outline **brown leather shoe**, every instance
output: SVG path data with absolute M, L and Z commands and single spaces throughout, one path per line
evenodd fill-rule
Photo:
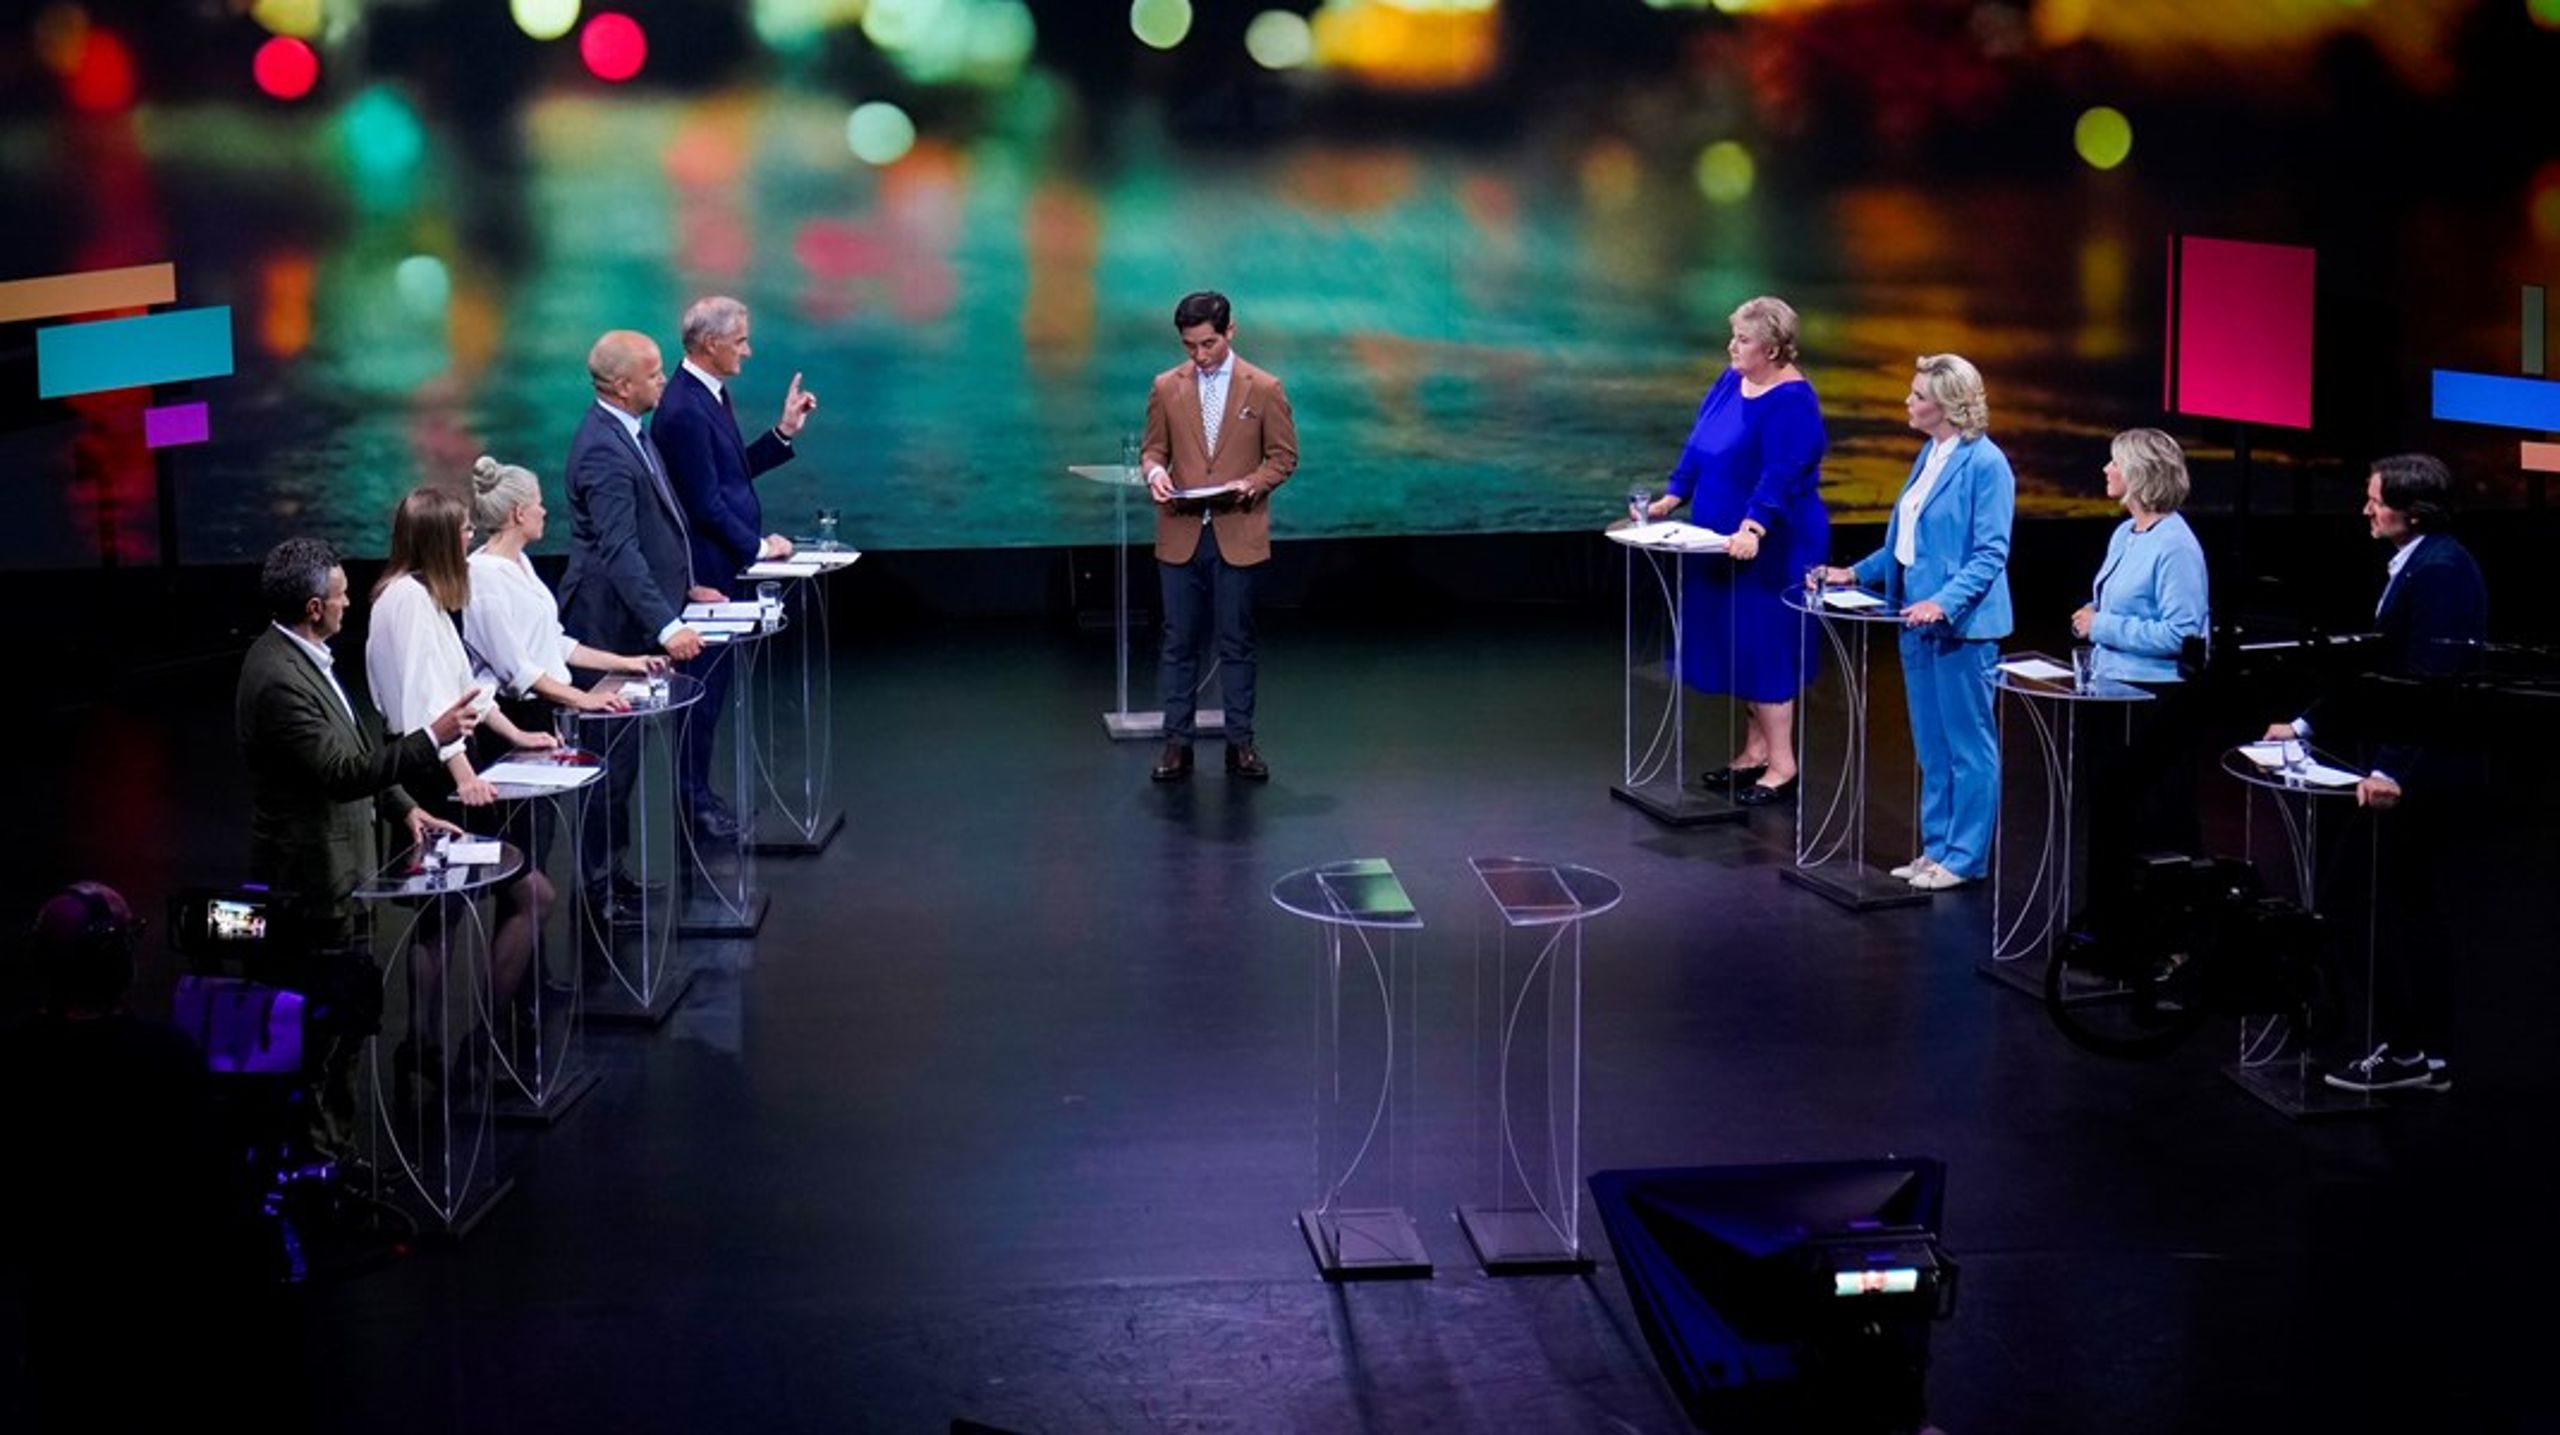
M 1269 780 L 1270 770 L 1254 745 L 1250 743 L 1238 744 L 1229 743 L 1225 750 L 1225 768 L 1230 775 L 1250 781 L 1261 782 Z
M 1151 773 L 1153 781 L 1161 783 L 1181 780 L 1190 776 L 1193 769 L 1192 748 L 1186 744 L 1168 741 Z

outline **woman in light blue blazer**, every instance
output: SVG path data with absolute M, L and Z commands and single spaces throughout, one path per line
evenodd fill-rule
M 2000 788 L 2000 757 L 1993 703 L 1998 642 L 2013 630 L 2006 571 L 2015 498 L 2015 477 L 2001 449 L 1986 436 L 1988 409 L 1983 379 L 1973 364 L 1955 354 L 1922 356 L 1906 404 L 1909 425 L 1929 438 L 1889 518 L 1883 545 L 1853 566 L 1820 569 L 1819 582 L 1876 588 L 1903 610 L 1901 649 L 1914 745 L 1921 776 L 1919 827 L 1922 851 L 1892 873 L 1924 891 L 1944 890 L 1987 876 Z
M 2102 939 L 2124 917 L 2136 860 L 2153 851 L 2198 855 L 2200 840 L 2187 666 L 2201 654 L 2210 628 L 2208 568 L 2199 542 L 2179 511 L 2191 487 L 2180 446 L 2164 432 L 2141 427 L 2115 435 L 2105 471 L 2106 495 L 2119 501 L 2130 516 L 2115 529 L 2092 587 L 2092 598 L 2070 617 L 2074 636 L 2092 645 L 2092 676 L 2134 684 L 2153 694 L 2150 702 L 2094 705 L 2081 747 L 2089 778 L 2087 907 L 2072 921 L 2073 931 Z

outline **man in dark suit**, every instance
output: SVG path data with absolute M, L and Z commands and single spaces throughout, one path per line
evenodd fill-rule
M 2304 717 L 2269 727 L 2270 741 L 2319 735 L 2333 746 L 2353 745 L 2371 758 L 2355 792 L 2360 806 L 2397 812 L 2386 851 L 2398 866 L 2377 894 L 2373 1051 L 2326 1074 L 2328 1085 L 2358 1092 L 2449 1089 L 2455 955 L 2461 944 L 2445 940 L 2458 903 L 2438 899 L 2458 889 L 2466 834 L 2459 816 L 2477 775 L 2462 734 L 2446 731 L 2456 705 L 2449 683 L 2475 670 L 2487 632 L 2487 586 L 2476 560 L 2444 528 L 2452 514 L 2452 479 L 2445 463 L 2429 454 L 2404 454 L 2378 460 L 2369 474 L 2364 511 L 2372 537 L 2393 546 L 2364 676 L 2356 685 L 2319 702 Z
M 606 652 L 635 653 L 662 650 L 679 662 L 699 658 L 704 644 L 682 616 L 685 601 L 716 601 L 718 594 L 695 584 L 686 521 L 659 453 L 640 421 L 656 407 L 666 378 L 655 341 L 633 331 L 611 331 L 593 344 L 587 362 L 596 397 L 572 439 L 566 469 L 572 517 L 572 549 L 561 589 L 563 626 L 581 642 Z M 627 803 L 640 758 L 631 723 L 615 723 L 601 751 L 607 764 L 603 795 L 581 825 L 580 874 L 595 911 L 611 911 L 615 899 L 638 895 L 615 869 L 628 838 Z M 582 687 L 600 675 L 584 674 Z
M 748 310 L 738 299 L 711 295 L 688 306 L 681 319 L 682 364 L 668 382 L 650 427 L 690 527 L 691 556 L 697 580 L 721 589 L 759 560 L 789 558 L 793 548 L 786 536 L 762 532 L 762 510 L 753 479 L 794 457 L 794 441 L 818 402 L 794 373 L 777 422 L 750 442 L 741 434 L 731 388 L 752 353 Z M 698 834 L 724 839 L 737 836 L 737 820 L 713 790 L 708 775 L 718 720 L 724 705 L 732 665 L 724 648 L 699 666 L 706 690 L 687 728 L 679 780 L 682 803 Z
M 243 660 L 235 695 L 235 731 L 250 780 L 251 820 L 250 877 L 291 898 L 290 914 L 315 948 L 345 947 L 360 935 L 353 889 L 382 867 L 376 820 L 401 823 L 413 846 L 433 832 L 458 832 L 456 825 L 420 809 L 399 785 L 404 773 L 435 771 L 438 750 L 470 733 L 478 720 L 471 691 L 422 728 L 384 742 L 384 720 L 338 682 L 329 643 L 341 629 L 349 603 L 347 578 L 334 550 L 323 541 L 298 537 L 279 544 L 266 556 L 260 586 L 270 622 Z M 350 1033 L 318 1054 L 310 1136 L 320 1150 L 339 1152 L 351 1136 L 355 1107 L 354 1066 L 360 1036 Z
M 1254 721 L 1258 656 L 1253 610 L 1254 578 L 1271 556 L 1267 499 L 1293 472 L 1299 458 L 1293 413 L 1279 379 L 1234 355 L 1231 307 L 1224 295 L 1204 291 L 1187 295 L 1176 307 L 1174 323 L 1189 360 L 1155 377 L 1149 393 L 1141 461 L 1158 514 L 1155 552 L 1166 619 L 1159 681 L 1166 743 L 1152 774 L 1158 782 L 1181 780 L 1191 774 L 1199 649 L 1214 632 L 1224 700 L 1225 766 L 1229 773 L 1250 781 L 1267 781 L 1270 771 L 1256 744 Z M 1182 498 L 1207 487 L 1220 490 L 1214 497 Z
M 425 727 L 384 743 L 382 718 L 339 685 L 328 644 L 342 627 L 349 602 L 346 575 L 333 548 L 318 539 L 288 539 L 269 552 L 261 573 L 261 590 L 271 622 L 252 645 L 241 667 L 235 698 L 236 734 L 251 779 L 251 878 L 295 896 L 320 941 L 335 944 L 353 934 L 351 891 L 381 867 L 375 820 L 403 823 L 413 843 L 431 831 L 460 830 L 417 807 L 399 785 L 404 771 L 435 769 L 437 750 L 468 733 L 478 719 L 469 693 Z

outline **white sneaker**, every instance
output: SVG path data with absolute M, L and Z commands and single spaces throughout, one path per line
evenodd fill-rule
M 1889 869 L 1888 876 L 1898 880 L 1910 881 L 1925 871 L 1933 869 L 1938 865 L 1931 857 L 1924 853 L 1901 865 Z
M 1941 865 L 1932 862 L 1926 870 L 1917 873 L 1908 880 L 1911 886 L 1922 891 L 1945 891 L 1964 884 L 1973 879 L 1964 877 Z

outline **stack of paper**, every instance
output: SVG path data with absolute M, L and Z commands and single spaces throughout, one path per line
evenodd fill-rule
M 1701 552 L 1721 552 L 1728 544 L 1727 536 L 1710 529 L 1674 520 L 1625 525 L 1608 530 L 1608 536 L 1614 540 L 1631 546 Z
M 506 760 L 493 765 L 480 774 L 484 779 L 496 785 L 562 790 L 573 789 L 593 780 L 603 770 L 599 767 L 570 765 L 538 761 Z
M 1999 670 L 2025 680 L 2049 683 L 2072 680 L 2073 670 L 2038 657 L 2030 657 L 1997 663 Z
M 796 556 L 789 560 L 768 560 L 755 563 L 746 570 L 744 576 L 755 579 L 808 577 L 816 575 L 824 565 L 818 562 Z
M 1884 600 L 1872 594 L 1853 588 L 1837 588 L 1826 590 L 1821 597 L 1824 604 L 1830 607 L 1846 611 L 1861 611 L 1885 606 Z
M 819 550 L 801 548 L 795 550 L 793 562 L 818 564 L 823 571 L 830 571 L 851 565 L 863 555 L 860 551 L 851 549 Z

